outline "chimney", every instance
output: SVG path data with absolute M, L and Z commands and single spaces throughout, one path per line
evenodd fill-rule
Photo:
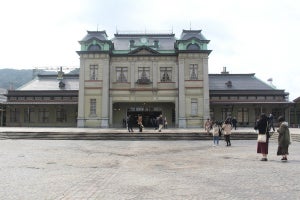
M 222 74 L 228 74 L 230 73 L 226 71 L 226 67 L 224 65 L 223 70 L 221 73 Z

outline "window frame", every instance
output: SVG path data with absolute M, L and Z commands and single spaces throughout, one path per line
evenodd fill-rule
M 98 80 L 98 72 L 99 68 L 98 64 L 91 64 L 89 67 L 90 72 L 89 75 L 89 79 L 92 80 Z
M 198 80 L 198 64 L 190 64 L 189 69 L 189 76 L 190 80 Z
M 116 82 L 121 83 L 129 82 L 128 81 L 128 67 L 116 67 Z
M 163 82 L 172 82 L 172 67 L 160 67 L 160 81 Z M 168 76 L 167 78 L 164 77 L 166 73 L 167 77 Z

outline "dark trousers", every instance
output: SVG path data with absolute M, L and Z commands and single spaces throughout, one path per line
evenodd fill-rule
M 142 132 L 143 128 L 143 125 L 139 125 L 139 132 Z
M 230 146 L 231 145 L 230 136 L 231 135 L 225 135 L 225 140 L 227 144 L 227 146 Z

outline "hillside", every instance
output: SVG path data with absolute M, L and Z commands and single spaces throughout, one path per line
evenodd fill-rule
M 16 89 L 28 82 L 34 77 L 38 74 L 46 74 L 51 73 L 51 74 L 55 73 L 56 74 L 58 72 L 54 71 L 50 71 L 52 72 L 42 70 L 36 71 L 35 71 L 31 69 L 20 69 L 22 70 L 14 69 L 0 69 L 0 88 L 9 89 Z M 77 68 L 72 71 L 69 72 L 69 74 L 78 74 L 79 72 L 79 68 Z
M 20 70 L 16 69 L 0 69 L 0 88 L 9 89 L 15 89 L 26 83 L 31 80 L 32 80 L 33 75 L 33 71 L 29 69 L 24 69 Z

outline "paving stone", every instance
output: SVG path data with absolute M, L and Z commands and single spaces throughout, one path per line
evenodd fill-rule
M 176 200 L 220 199 L 299 199 L 300 195 L 300 183 L 299 179 L 300 169 L 300 142 L 294 142 L 290 147 L 289 162 L 282 163 L 276 153 L 277 145 L 275 140 L 270 142 L 268 162 L 259 161 L 260 155 L 256 154 L 256 141 L 246 141 L 242 140 L 232 141 L 232 147 L 226 147 L 224 141 L 220 141 L 220 146 L 212 147 L 212 141 L 112 141 L 36 140 L 0 140 L 0 199 L 12 200 L 19 199 L 25 200 L 40 199 L 58 200 L 91 199 L 127 200 L 156 199 Z

